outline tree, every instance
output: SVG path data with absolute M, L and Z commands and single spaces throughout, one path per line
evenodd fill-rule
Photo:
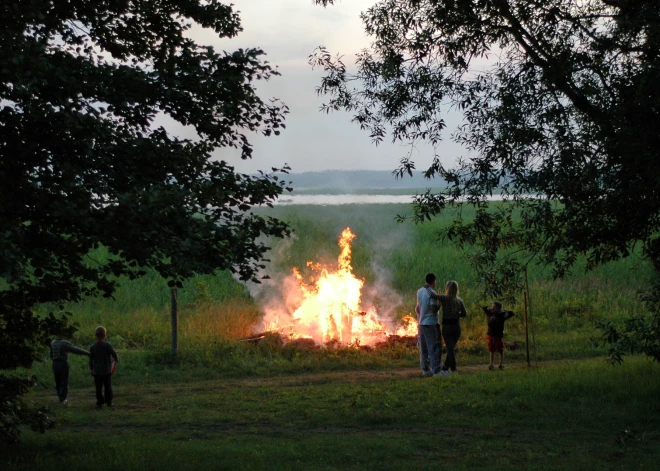
M 357 71 L 350 74 L 340 55 L 334 57 L 322 46 L 310 58 L 310 63 L 326 71 L 317 93 L 330 97 L 323 110 L 346 109 L 354 114 L 353 120 L 369 132 L 377 145 L 389 132 L 394 141 L 427 142 L 435 147 L 447 133 L 444 113 L 451 109 L 460 111 L 465 122 L 450 137 L 465 146 L 470 155 L 451 169 L 444 168 L 437 153 L 425 176 L 444 178 L 449 184 L 446 190 L 416 196 L 412 219 L 418 223 L 450 210 L 458 216 L 442 236 L 475 249 L 473 259 L 490 296 L 508 296 L 520 288 L 522 270 L 533 260 L 553 266 L 555 276 L 562 277 L 584 256 L 588 268 L 628 256 L 638 246 L 659 273 L 660 269 L 660 2 L 649 0 L 382 0 L 361 15 L 366 31 L 373 39 L 371 48 L 357 55 Z M 631 320 L 621 333 L 611 329 L 606 336 L 615 349 L 638 348 L 660 361 L 660 282 L 646 298 L 650 316 Z M 476 207 L 476 219 L 468 223 L 459 218 L 463 203 Z M 415 163 L 406 155 L 394 175 L 412 174 Z M 488 206 L 488 196 L 499 192 L 510 204 Z M 321 5 L 333 4 L 333 0 L 316 0 Z
M 112 296 L 119 276 L 140 277 L 148 267 L 156 270 L 174 286 L 191 275 L 229 269 L 244 280 L 256 280 L 268 247 L 256 239 L 261 236 L 287 237 L 290 228 L 282 221 L 253 214 L 251 207 L 271 204 L 287 187 L 273 172 L 254 176 L 237 173 L 226 161 L 210 159 L 213 151 L 227 146 L 239 149 L 243 160 L 252 157 L 247 133 L 279 134 L 287 108 L 275 99 L 267 104 L 256 95 L 253 82 L 279 74 L 263 58 L 259 48 L 224 52 L 194 42 L 187 33 L 194 26 L 213 30 L 221 38 L 230 38 L 242 31 L 237 12 L 216 0 L 7 0 L 0 5 L 0 254 L 0 391 L 0 436 L 11 441 L 17 438 L 21 421 L 41 430 L 53 424 L 45 410 L 28 410 L 19 398 L 33 381 L 10 373 L 18 367 L 30 367 L 51 337 L 72 331 L 61 304 L 96 295 Z M 154 124 L 156 118 L 165 118 L 195 129 L 197 139 L 180 139 Z M 109 262 L 99 262 L 90 254 L 102 244 L 112 253 Z M 60 304 L 46 317 L 35 315 L 34 307 Z

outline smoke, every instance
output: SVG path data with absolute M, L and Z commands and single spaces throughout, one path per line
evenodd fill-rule
M 258 300 L 265 296 L 270 297 L 282 277 L 282 272 L 276 268 L 284 260 L 288 257 L 291 252 L 291 248 L 294 242 L 297 238 L 296 234 L 292 233 L 290 237 L 282 239 L 272 239 L 268 241 L 270 244 L 270 249 L 267 255 L 270 261 L 265 263 L 265 268 L 260 271 L 260 275 L 270 277 L 265 279 L 259 284 L 251 282 L 244 283 L 253 299 Z
M 264 331 L 264 326 L 280 324 L 285 325 L 292 322 L 291 316 L 303 299 L 303 294 L 299 282 L 291 272 L 278 268 L 290 255 L 293 243 L 298 239 L 294 232 L 290 237 L 277 241 L 272 245 L 268 255 L 270 262 L 266 262 L 261 274 L 268 277 L 259 284 L 247 281 L 245 285 L 249 292 L 264 314 L 261 322 L 253 327 L 254 332 Z
M 374 282 L 364 286 L 362 293 L 362 305 L 366 307 L 373 306 L 378 313 L 379 319 L 391 330 L 393 330 L 397 321 L 396 316 L 398 308 L 404 305 L 404 301 L 401 295 L 394 290 L 391 286 L 391 272 L 377 262 L 372 261 L 371 267 L 376 277 Z
M 363 305 L 374 305 L 382 322 L 390 329 L 395 329 L 399 323 L 399 314 L 409 314 L 415 316 L 414 311 L 416 301 L 414 292 L 409 299 L 404 299 L 393 287 L 394 274 L 388 267 L 393 264 L 387 259 L 394 251 L 399 251 L 403 248 L 412 246 L 412 235 L 409 224 L 398 224 L 385 234 L 369 234 L 369 243 L 372 248 L 371 261 L 371 269 L 376 279 L 363 288 Z
M 296 278 L 292 275 L 288 275 L 276 274 L 269 282 L 269 288 L 274 288 L 276 289 L 262 290 L 263 296 L 258 297 L 254 297 L 264 314 L 261 323 L 255 326 L 255 331 L 264 331 L 268 325 L 271 328 L 284 328 L 294 323 L 293 322 L 292 314 L 303 301 L 303 293 L 301 287 Z

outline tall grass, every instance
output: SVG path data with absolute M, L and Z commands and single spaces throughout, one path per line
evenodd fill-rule
M 284 206 L 261 210 L 266 214 L 289 221 L 295 232 L 290 240 L 272 242 L 271 261 L 266 269 L 270 273 L 288 273 L 294 266 L 305 270 L 306 261 L 329 263 L 336 260 L 339 252 L 337 241 L 342 228 L 350 227 L 357 237 L 353 243 L 352 265 L 356 275 L 365 279 L 365 287 L 386 286 L 386 292 L 398 295 L 402 301 L 385 307 L 394 308 L 397 316 L 413 313 L 415 294 L 427 272 L 433 272 L 439 277 L 439 287 L 449 278 L 458 281 L 469 315 L 463 324 L 463 337 L 460 346 L 465 353 L 484 354 L 485 321 L 480 306 L 492 301 L 481 297 L 482 288 L 464 253 L 451 244 L 438 241 L 437 232 L 451 221 L 447 218 L 438 218 L 422 225 L 396 224 L 394 216 L 411 212 L 410 204 L 383 205 L 307 206 Z M 628 259 L 603 266 L 585 274 L 579 267 L 565 280 L 553 281 L 547 268 L 536 266 L 530 267 L 531 321 L 539 358 L 562 358 L 603 354 L 602 350 L 592 348 L 589 338 L 594 334 L 594 324 L 603 320 L 620 320 L 644 310 L 637 293 L 648 284 L 653 269 L 637 253 Z M 110 342 L 120 349 L 140 349 L 155 352 L 167 351 L 170 341 L 170 290 L 157 273 L 151 271 L 144 277 L 134 281 L 119 279 L 120 286 L 113 299 L 90 299 L 66 307 L 80 328 L 73 341 L 85 345 L 92 343 L 94 327 L 101 324 L 108 328 Z M 206 352 L 226 351 L 226 343 L 248 335 L 261 316 L 259 300 L 251 297 L 247 285 L 236 280 L 226 271 L 213 276 L 200 276 L 187 281 L 179 292 L 179 340 L 182 357 L 211 365 Z M 508 342 L 525 342 L 522 308 L 518 306 L 508 306 L 519 314 L 506 324 Z M 264 361 L 264 367 L 274 367 L 275 358 L 287 354 L 278 352 L 255 352 L 270 358 Z M 393 298 L 384 296 L 375 300 L 376 305 L 390 303 Z M 240 351 L 235 358 L 251 357 L 254 352 Z M 101 248 L 93 257 L 100 260 L 108 256 Z M 510 358 L 516 359 L 519 354 L 514 352 Z M 471 213 L 466 210 L 465 217 L 470 219 Z M 371 362 L 362 358 L 357 363 Z

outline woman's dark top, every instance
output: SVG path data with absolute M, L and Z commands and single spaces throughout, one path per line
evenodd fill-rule
M 466 317 L 467 313 L 463 300 L 459 297 L 453 298 L 446 295 L 440 295 L 440 300 L 442 308 L 442 325 L 458 325 L 460 317 Z

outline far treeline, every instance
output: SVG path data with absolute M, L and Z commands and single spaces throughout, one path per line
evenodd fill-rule
M 229 162 L 209 159 L 216 150 L 233 146 L 246 159 L 253 155 L 248 133 L 278 136 L 286 126 L 287 105 L 257 96 L 255 82 L 280 74 L 256 47 L 224 52 L 191 39 L 187 31 L 193 26 L 225 39 L 242 32 L 239 13 L 227 2 L 194 0 L 135 2 L 101 2 L 90 0 L 9 0 L 0 4 L 0 321 L 0 434 L 16 441 L 21 423 L 42 431 L 53 425 L 47 410 L 32 410 L 21 399 L 35 379 L 15 374 L 18 367 L 30 368 L 48 339 L 73 333 L 65 305 L 95 296 L 112 297 L 119 277 L 137 280 L 153 269 L 173 288 L 196 275 L 228 270 L 242 280 L 259 280 L 269 237 L 287 238 L 291 229 L 285 221 L 251 211 L 255 206 L 269 205 L 290 188 L 277 169 L 256 176 L 237 173 Z M 524 269 L 535 262 L 550 266 L 562 278 L 584 257 L 588 269 L 632 255 L 638 247 L 656 270 L 660 270 L 660 86 L 660 4 L 655 0 L 589 0 L 577 3 L 560 0 L 379 0 L 361 18 L 373 46 L 358 53 L 356 74 L 322 47 L 310 56 L 310 64 L 325 71 L 317 92 L 329 99 L 323 111 L 344 110 L 378 143 L 387 137 L 413 145 L 423 141 L 433 146 L 452 138 L 469 150 L 472 157 L 446 169 L 437 157 L 423 175 L 445 179 L 447 187 L 417 195 L 412 220 L 423 223 L 445 212 L 454 219 L 439 235 L 473 251 L 472 263 L 491 296 L 508 297 L 520 290 Z M 647 312 L 607 329 L 615 359 L 631 349 L 660 360 L 660 281 L 648 285 Z M 153 123 L 160 115 L 196 130 L 199 140 L 183 140 Z M 455 130 L 446 130 L 445 111 L 462 111 L 465 125 Z M 493 191 L 509 197 L 513 204 L 490 207 L 484 202 Z M 406 155 L 395 173 L 412 175 L 419 171 Z M 465 222 L 460 215 L 464 204 L 475 207 L 475 218 Z M 109 257 L 95 261 L 92 254 L 103 246 Z M 54 306 L 45 316 L 35 313 L 39 306 Z M 327 7 L 335 0 L 315 0 Z

